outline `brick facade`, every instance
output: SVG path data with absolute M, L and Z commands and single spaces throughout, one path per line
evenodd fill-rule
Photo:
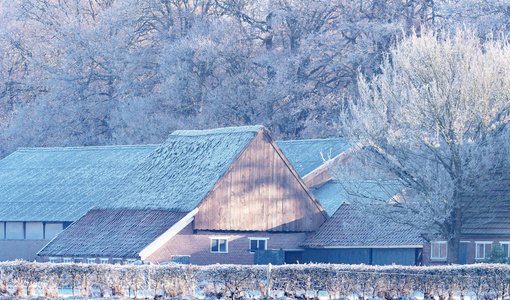
M 148 257 L 147 261 L 158 264 L 162 262 L 171 261 L 173 256 L 189 256 L 189 263 L 197 265 L 214 264 L 218 263 L 223 264 L 254 264 L 254 254 L 249 252 L 250 242 L 250 238 L 267 238 L 267 249 L 282 249 L 287 250 L 294 249 L 298 249 L 298 245 L 306 238 L 306 233 L 280 233 L 258 232 L 248 232 L 232 231 L 228 232 L 222 231 L 194 231 L 191 223 L 152 255 Z M 216 237 L 228 239 L 228 253 L 211 253 L 211 239 Z
M 510 236 L 495 236 L 491 237 L 475 236 L 466 236 L 461 239 L 461 243 L 467 244 L 467 258 L 466 263 L 469 264 L 477 263 L 483 261 L 480 259 L 476 259 L 476 246 L 477 242 L 492 242 L 492 246 L 500 246 L 501 248 L 501 243 L 510 243 Z M 431 244 L 426 243 L 423 248 L 423 265 L 446 265 L 446 259 L 443 260 L 439 259 L 431 259 Z

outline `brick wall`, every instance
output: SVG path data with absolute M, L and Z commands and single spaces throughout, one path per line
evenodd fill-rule
M 492 242 L 492 246 L 501 246 L 499 242 L 510 242 L 510 237 L 506 236 L 489 237 L 471 236 L 466 236 L 461 239 L 461 243 L 467 243 L 467 263 L 472 264 L 481 261 L 475 259 L 476 251 L 476 242 Z M 423 265 L 442 265 L 446 264 L 446 260 L 435 260 L 431 259 L 431 245 L 428 243 L 424 245 L 423 252 Z
M 254 254 L 249 252 L 250 242 L 249 238 L 268 238 L 267 243 L 267 249 L 297 249 L 299 244 L 306 238 L 306 233 L 279 233 L 257 232 L 240 232 L 236 231 L 226 232 L 202 231 L 193 231 L 192 224 L 190 224 L 178 234 L 148 258 L 147 261 L 154 263 L 159 263 L 172 260 L 172 255 L 190 255 L 189 260 L 191 264 L 201 265 L 208 264 L 254 264 Z M 225 238 L 228 239 L 228 253 L 211 253 L 211 237 Z

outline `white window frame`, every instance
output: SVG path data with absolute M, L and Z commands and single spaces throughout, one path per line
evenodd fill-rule
M 68 257 L 64 257 L 63 259 L 63 263 L 71 263 L 72 262 L 72 258 Z
M 431 241 L 430 246 L 431 244 L 431 249 L 430 254 L 431 260 L 446 260 L 448 251 L 447 242 L 445 241 Z M 445 245 L 445 252 L 443 257 L 441 254 L 440 248 L 439 250 L 439 256 L 434 256 L 434 249 L 433 249 L 436 245 L 440 247 L 441 249 L 441 245 Z
M 257 240 L 257 246 L 261 240 L 265 241 L 264 245 L 264 249 L 258 249 L 261 250 L 267 250 L 267 243 L 269 238 L 253 237 L 249 237 L 249 246 L 248 248 L 249 252 L 253 254 L 254 252 L 255 251 L 251 249 L 251 244 L 253 240 Z
M 100 264 L 108 264 L 109 263 L 109 259 L 107 258 L 100 258 Z
M 502 248 L 503 251 L 504 249 L 503 245 L 507 245 L 507 253 L 504 254 L 506 254 L 506 258 L 510 258 L 510 241 L 500 241 L 499 243 L 501 248 Z
M 210 237 L 210 253 L 221 254 L 228 253 L 229 247 L 228 248 L 229 241 L 228 237 Z M 226 244 L 226 251 L 221 251 L 219 244 L 218 242 L 218 251 L 213 251 L 213 241 L 215 240 L 225 240 Z
M 483 260 L 487 258 L 488 253 L 485 253 L 486 247 L 484 246 L 490 244 L 492 250 L 493 241 L 475 241 L 475 260 Z M 479 253 L 478 245 L 484 245 L 483 249 L 483 256 L 481 256 L 482 253 Z
M 49 257 L 49 262 L 52 263 L 58 263 L 58 258 L 56 257 Z
M 96 264 L 96 258 L 87 258 L 87 264 Z

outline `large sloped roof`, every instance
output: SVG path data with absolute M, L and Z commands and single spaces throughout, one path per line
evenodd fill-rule
M 300 140 L 278 141 L 276 143 L 281 149 L 292 164 L 300 176 L 303 177 L 324 164 L 324 159 L 334 158 L 349 149 L 351 146 L 348 140 L 340 138 L 333 138 L 329 139 L 318 139 Z
M 174 131 L 165 142 L 154 151 L 142 162 L 129 172 L 119 185 L 112 192 L 108 200 L 97 205 L 96 208 L 105 209 L 111 208 L 142 209 L 160 209 L 184 212 L 188 212 L 194 209 L 204 198 L 225 173 L 229 167 L 263 127 L 259 126 L 244 126 L 246 127 L 225 128 L 206 130 Z
M 162 234 L 186 215 L 185 213 L 162 210 L 139 210 L 111 209 L 109 210 L 92 210 L 82 217 L 61 233 L 37 254 L 44 256 L 98 257 L 138 258 L 140 252 Z
M 506 174 L 495 174 L 491 176 L 491 182 L 484 186 L 484 190 L 480 192 L 476 196 L 466 197 L 463 202 L 466 207 L 463 212 L 463 217 L 467 219 L 462 229 L 462 233 L 466 235 L 510 235 L 510 177 Z
M 90 147 L 46 148 L 30 148 L 20 149 L 0 161 L 0 221 L 74 221 L 87 212 L 98 201 L 103 200 L 109 189 L 113 186 L 135 166 L 158 146 L 152 145 L 145 146 L 112 146 Z
M 328 221 L 327 221 L 314 233 L 301 244 L 304 247 L 312 248 L 333 247 L 377 247 L 414 246 L 423 245 L 424 241 L 419 230 L 408 225 L 400 224 L 380 215 L 374 214 L 370 214 L 363 210 L 357 208 L 353 205 L 343 203 L 339 208 Z M 377 209 L 377 205 L 373 205 L 371 209 Z

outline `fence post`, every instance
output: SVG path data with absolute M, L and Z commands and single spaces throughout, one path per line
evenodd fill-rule
M 271 269 L 271 263 L 269 263 L 267 269 L 266 286 L 266 298 L 271 298 L 269 292 L 270 294 L 270 285 Z

